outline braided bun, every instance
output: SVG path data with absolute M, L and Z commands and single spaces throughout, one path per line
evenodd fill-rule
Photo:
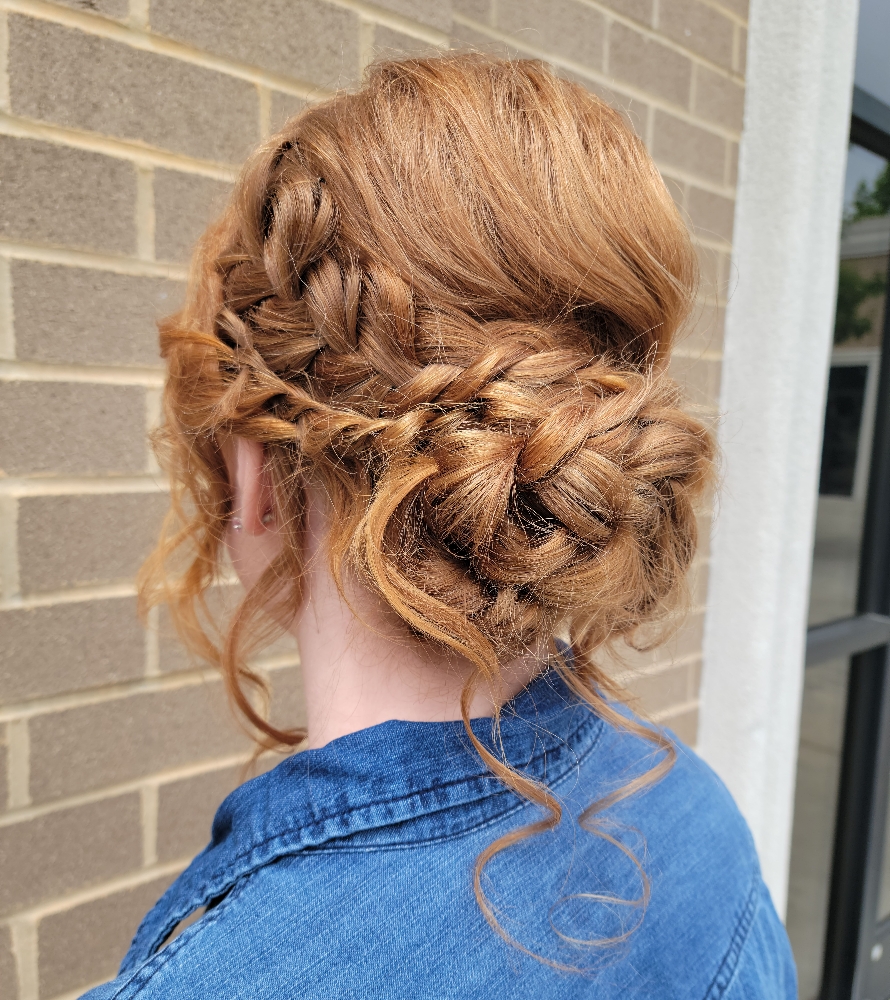
M 680 408 L 678 390 L 664 372 L 673 337 L 686 316 L 695 285 L 695 259 L 688 235 L 649 156 L 619 115 L 580 87 L 556 78 L 540 63 L 450 55 L 376 65 L 362 90 L 305 110 L 254 154 L 224 217 L 199 246 L 187 306 L 161 328 L 169 371 L 161 445 L 175 488 L 193 500 L 184 530 L 162 541 L 154 571 L 184 542 L 193 547 L 187 571 L 166 585 L 186 637 L 206 656 L 218 655 L 237 703 L 262 733 L 291 744 L 301 735 L 276 729 L 256 713 L 240 686 L 255 681 L 238 653 L 248 619 L 262 608 L 282 576 L 295 582 L 288 598 L 299 605 L 305 478 L 322 483 L 335 504 L 334 555 L 395 610 L 416 635 L 452 647 L 492 680 L 503 662 L 566 631 L 576 653 L 568 681 L 605 715 L 611 711 L 599 692 L 613 690 L 593 661 L 594 650 L 657 619 L 679 594 L 696 545 L 694 507 L 708 480 L 713 448 L 707 429 Z M 223 654 L 214 654 L 190 608 L 213 577 L 230 498 L 218 441 L 229 433 L 264 442 L 288 536 L 281 560 L 243 607 Z M 510 786 L 541 802 L 547 797 L 490 755 L 485 758 Z

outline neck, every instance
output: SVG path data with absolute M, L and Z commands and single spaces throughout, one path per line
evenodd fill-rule
M 304 685 L 309 749 L 320 747 L 336 738 L 390 720 L 442 722 L 461 718 L 461 696 L 474 667 L 467 659 L 428 647 L 409 635 L 393 611 L 357 581 L 346 580 L 346 600 L 340 595 L 330 570 L 325 540 L 327 520 L 323 494 L 310 490 L 307 532 L 308 569 L 304 582 L 306 597 L 303 609 L 291 630 L 298 642 Z M 501 690 L 492 693 L 483 682 L 472 695 L 469 707 L 470 718 L 492 716 L 497 705 L 505 703 L 526 686 L 540 669 L 540 657 L 529 654 L 503 666 Z

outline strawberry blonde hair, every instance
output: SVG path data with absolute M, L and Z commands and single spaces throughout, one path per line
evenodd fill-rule
M 672 764 L 673 747 L 662 733 L 630 721 L 612 706 L 620 692 L 594 660 L 598 650 L 621 639 L 639 645 L 641 632 L 675 606 L 696 547 L 695 505 L 708 483 L 714 448 L 707 428 L 680 407 L 678 388 L 664 372 L 674 336 L 687 316 L 696 286 L 696 258 L 687 232 L 646 149 L 618 113 L 576 84 L 557 78 L 540 62 L 450 54 L 374 65 L 363 88 L 306 109 L 257 150 L 243 172 L 225 214 L 197 247 L 186 305 L 160 328 L 168 371 L 159 452 L 172 484 L 173 506 L 157 551 L 142 573 L 143 602 L 167 601 L 186 644 L 221 668 L 231 697 L 264 745 L 296 746 L 305 734 L 272 726 L 249 693 L 264 684 L 244 658 L 276 620 L 294 616 L 303 598 L 304 480 L 320 483 L 333 501 L 332 568 L 339 582 L 348 571 L 396 612 L 416 639 L 455 651 L 476 666 L 461 703 L 470 739 L 487 766 L 516 793 L 543 808 L 544 818 L 496 840 L 477 859 L 474 890 L 487 919 L 501 929 L 482 890 L 481 871 L 496 852 L 559 823 L 561 807 L 551 792 L 482 744 L 469 728 L 468 705 L 478 683 L 499 687 L 501 664 L 545 643 L 565 682 L 602 717 L 642 735 L 663 751 L 651 770 L 590 807 L 581 820 L 595 828 L 595 814 L 661 776 Z M 202 600 L 217 573 L 232 499 L 220 443 L 232 434 L 262 443 L 284 550 L 240 606 L 217 644 L 202 623 Z M 568 636 L 572 662 L 559 655 L 556 635 Z

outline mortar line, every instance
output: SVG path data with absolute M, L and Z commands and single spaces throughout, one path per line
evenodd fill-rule
M 101 599 L 134 596 L 136 591 L 134 583 L 122 583 L 105 585 L 85 585 L 57 591 L 38 593 L 24 596 L 20 595 L 0 600 L 0 610 L 26 610 L 62 604 L 76 603 Z M 0 708 L 0 714 L 4 709 Z
M 197 763 L 171 768 L 132 780 L 68 796 L 0 815 L 0 829 L 31 821 L 58 812 L 141 791 L 146 785 L 153 785 L 157 790 L 161 786 L 205 775 L 235 767 L 249 765 L 253 758 L 251 750 L 235 754 L 230 754 Z M 259 759 L 264 762 L 270 758 L 284 759 L 284 755 L 267 752 Z
M 161 426 L 163 418 L 163 388 L 164 379 L 163 375 L 159 383 L 146 388 L 145 397 L 145 413 L 146 439 L 148 443 L 146 455 L 147 474 L 161 476 L 163 474 L 154 449 L 151 445 L 153 432 Z
M 133 28 L 148 31 L 149 27 L 149 6 L 150 0 L 129 0 L 127 23 Z
M 151 261 L 155 260 L 155 214 L 154 191 L 154 169 L 151 164 L 136 164 L 136 172 L 137 184 L 136 188 L 135 221 L 137 241 L 137 256 L 144 260 Z
M 259 133 L 262 139 L 266 139 L 271 133 L 271 92 L 269 88 L 263 85 L 257 84 L 259 127 Z
M 97 132 L 45 122 L 5 112 L 0 112 L 0 134 L 12 137 L 48 142 L 146 165 L 170 168 L 231 183 L 237 177 L 238 169 L 237 165 L 193 157 L 149 145 L 138 140 L 111 137 Z
M 22 915 L 16 915 L 8 924 L 10 931 L 19 987 L 18 1000 L 38 1000 L 39 992 L 37 931 L 37 921 Z
M 77 708 L 89 707 L 123 700 L 132 696 L 180 690 L 201 685 L 215 685 L 221 683 L 221 676 L 211 667 L 196 667 L 188 670 L 152 677 L 141 677 L 131 680 L 90 688 L 86 690 L 41 698 L 0 707 L 0 723 L 18 721 Z M 299 659 L 296 653 L 287 653 L 258 658 L 250 663 L 254 669 L 273 672 L 298 665 Z
M 230 58 L 219 56 L 165 36 L 135 27 L 94 12 L 59 6 L 46 0 L 0 0 L 0 9 L 73 28 L 126 45 L 133 48 L 172 58 L 254 83 L 260 83 L 275 89 L 309 100 L 320 100 L 330 95 L 331 91 L 300 79 L 279 74 Z
M 145 630 L 145 657 L 144 676 L 148 678 L 161 676 L 160 661 L 160 644 L 159 625 L 160 611 L 156 605 L 150 609 L 146 617 Z
M 655 34 L 657 30 L 628 16 L 617 13 L 607 6 L 600 0 L 577 0 L 582 5 L 606 15 L 615 16 L 616 20 L 622 22 L 627 26 L 651 34 Z M 719 6 L 710 0 L 697 0 L 703 5 L 725 15 L 733 25 L 744 23 L 738 15 Z M 686 48 L 680 43 L 661 35 L 655 35 L 659 40 L 667 42 L 673 49 L 687 55 L 692 55 L 704 62 L 711 62 L 707 58 Z
M 142 827 L 142 838 L 143 868 L 150 868 L 158 863 L 157 849 L 159 800 L 158 785 L 153 783 L 143 785 L 140 789 L 140 816 Z
M 30 737 L 27 719 L 16 719 L 8 722 L 6 728 L 6 742 L 8 758 L 8 801 L 7 805 L 9 810 L 24 809 L 31 805 L 30 786 Z
M 450 43 L 450 33 L 420 23 L 364 0 L 326 0 L 333 6 L 352 11 L 361 17 L 417 39 L 439 47 L 447 47 Z
M 13 296 L 11 266 L 8 258 L 0 257 L 0 360 L 14 360 L 16 353 L 14 327 Z
M 8 21 L 6 12 L 0 11 L 0 110 L 8 111 L 10 107 L 10 93 L 8 64 L 9 44 Z
M 0 238 L 0 257 L 29 260 L 43 263 L 98 270 L 139 277 L 160 277 L 178 281 L 186 281 L 187 268 L 176 263 L 151 262 L 132 257 L 47 245 L 25 241 Z
M 16 600 L 20 593 L 20 569 L 18 561 L 17 542 L 18 502 L 16 497 L 2 496 L 0 500 L 0 601 Z
M 627 684 L 637 679 L 654 677 L 680 667 L 685 667 L 701 658 L 701 650 L 676 657 L 659 660 L 652 664 L 648 664 L 644 666 L 625 668 L 613 676 L 616 682 L 622 684 Z
M 666 721 L 671 718 L 694 709 L 698 709 L 700 702 L 700 698 L 691 700 L 675 704 L 659 712 L 655 713 L 651 716 L 652 721 L 661 723 Z
M 0 360 L 0 381 L 13 381 L 82 383 L 159 388 L 163 386 L 165 376 L 162 368 L 138 367 L 117 367 L 94 365 L 79 366 L 49 363 Z
M 360 17 L 358 25 L 358 45 L 359 65 L 362 73 L 369 64 L 374 60 L 374 46 L 375 22 L 364 17 Z
M 633 99 L 649 104 L 723 138 L 730 137 L 737 140 L 740 136 L 739 132 L 695 116 L 689 110 L 661 99 L 656 95 L 642 90 L 632 84 L 606 76 L 603 72 L 550 51 L 527 43 L 525 39 L 508 34 L 456 13 L 454 17 L 455 22 L 476 31 L 504 44 L 520 48 L 533 56 L 581 75 L 606 88 L 620 91 Z M 627 21 L 639 33 L 664 44 L 668 44 L 668 40 L 652 31 L 641 28 L 637 23 Z M 698 60 L 709 69 L 718 72 L 721 68 L 703 60 Z M 625 23 L 613 10 L 608 12 L 615 22 Z M 738 82 L 742 82 L 724 71 L 720 74 Z M 688 52 L 673 46 L 685 56 L 692 59 Z
M 137 887 L 167 875 L 177 874 L 187 866 L 193 858 L 186 858 L 155 865 L 151 868 L 141 868 L 137 870 L 88 888 L 66 894 L 63 898 L 45 902 L 19 911 L 8 923 L 11 928 L 17 922 L 37 924 L 41 919 L 106 897 L 118 892 Z
M 54 478 L 36 478 L 20 477 L 0 478 L 0 497 L 9 497 L 14 498 L 52 496 L 125 494 L 130 493 L 160 493 L 169 491 L 169 483 L 165 478 L 150 474 L 139 476 L 121 476 L 70 478 L 66 477 Z

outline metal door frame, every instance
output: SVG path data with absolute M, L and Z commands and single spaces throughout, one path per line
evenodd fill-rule
M 856 616 L 808 629 L 806 666 L 851 656 L 835 833 L 820 1000 L 886 1000 L 890 995 L 890 917 L 878 923 L 876 916 L 890 776 L 890 686 L 887 682 L 890 644 L 890 288 L 888 284 L 868 490 L 862 540 Z M 890 161 L 890 107 L 854 86 L 850 141 Z

